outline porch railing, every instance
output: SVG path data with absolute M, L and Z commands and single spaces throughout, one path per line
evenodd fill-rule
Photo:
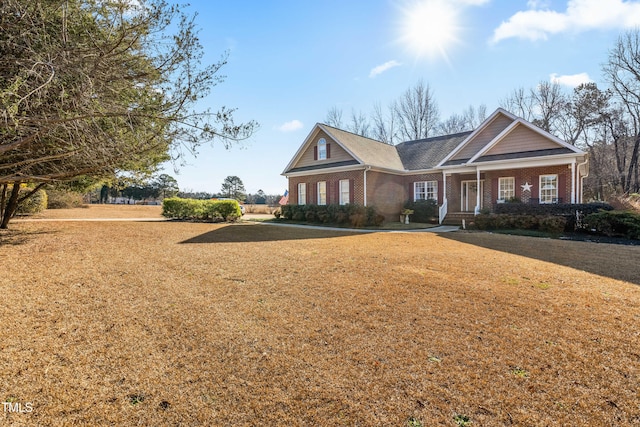
M 447 199 L 444 199 L 443 203 L 439 208 L 439 224 L 442 224 L 448 212 L 448 204 Z

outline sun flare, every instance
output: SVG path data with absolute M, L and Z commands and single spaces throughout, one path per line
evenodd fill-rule
M 402 8 L 403 18 L 400 41 L 417 57 L 426 57 L 432 61 L 440 57 L 449 62 L 448 52 L 454 43 L 459 43 L 458 34 L 460 30 L 458 13 L 455 6 L 452 2 L 443 0 L 413 0 Z

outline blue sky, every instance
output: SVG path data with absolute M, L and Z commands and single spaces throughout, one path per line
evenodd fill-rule
M 242 179 L 248 192 L 253 193 L 261 189 L 268 194 L 282 194 L 288 182 L 280 174 L 315 124 L 325 121 L 328 110 L 334 106 L 343 110 L 343 122 L 347 122 L 352 110 L 369 115 L 375 103 L 385 107 L 420 80 L 432 87 L 442 120 L 471 106 L 486 105 L 489 114 L 517 87 L 531 88 L 541 81 L 555 79 L 569 89 L 581 82 L 593 81 L 602 87 L 601 66 L 614 42 L 625 30 L 640 26 L 640 0 L 321 0 L 317 1 L 289 0 L 234 1 L 193 0 L 187 12 L 196 12 L 206 62 L 216 62 L 225 51 L 229 51 L 229 62 L 221 71 L 227 77 L 200 105 L 216 110 L 222 106 L 235 107 L 236 121 L 257 120 L 261 127 L 252 138 L 227 150 L 220 144 L 201 147 L 197 156 L 189 158 L 177 175 L 170 164 L 164 170 L 176 178 L 182 190 L 218 192 L 225 177 L 235 174 Z

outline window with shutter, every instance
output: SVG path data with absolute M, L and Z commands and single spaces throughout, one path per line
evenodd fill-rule
M 322 160 L 327 159 L 327 146 L 326 141 L 324 138 L 320 138 L 317 144 L 317 160 Z
M 305 205 L 307 200 L 306 195 L 306 183 L 299 183 L 298 186 L 298 205 Z

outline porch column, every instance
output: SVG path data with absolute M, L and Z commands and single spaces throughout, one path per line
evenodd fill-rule
M 481 203 L 481 190 L 480 192 L 481 187 L 480 170 L 481 169 L 477 168 L 477 192 L 476 190 L 477 196 L 476 205 L 474 211 L 475 214 L 478 214 L 480 209 Z
M 576 203 L 576 162 L 574 159 L 571 164 L 571 203 L 574 204 Z
M 443 204 L 447 199 L 447 186 L 446 173 L 447 172 L 443 171 Z

